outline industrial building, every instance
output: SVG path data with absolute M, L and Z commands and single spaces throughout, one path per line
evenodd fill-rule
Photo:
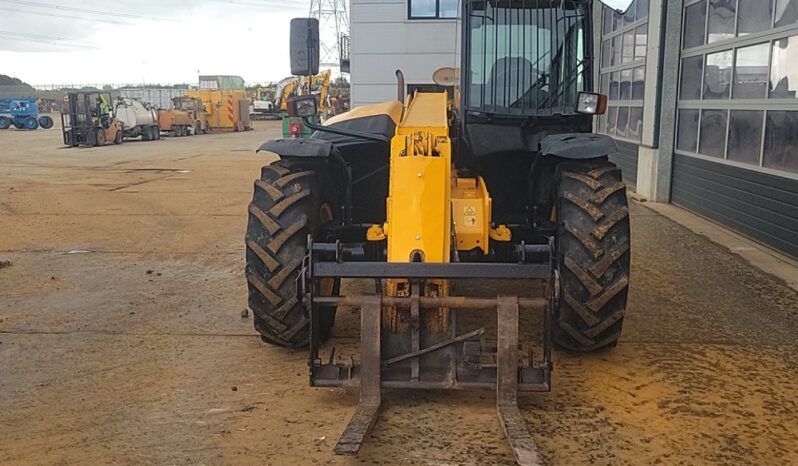
M 600 7 L 595 10 L 599 26 L 594 32 L 595 86 L 609 97 L 609 110 L 596 123 L 597 131 L 614 137 L 620 150 L 612 156 L 641 197 L 650 201 L 674 203 L 792 256 L 798 255 L 798 0 L 637 0 L 624 16 Z M 351 0 L 352 60 L 352 106 L 388 100 L 396 96 L 394 69 L 403 69 L 409 90 L 435 88 L 430 76 L 439 67 L 456 66 L 456 2 L 449 0 Z
M 434 88 L 431 77 L 435 70 L 442 67 L 455 67 L 457 61 L 455 52 L 457 32 L 457 0 L 351 0 L 350 7 L 351 55 L 351 97 L 352 107 L 389 100 L 396 97 L 396 79 L 394 72 L 397 68 L 403 71 L 409 90 Z

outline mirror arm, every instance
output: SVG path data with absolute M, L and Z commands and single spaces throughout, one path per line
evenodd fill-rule
M 312 124 L 307 117 L 302 117 L 303 122 L 307 127 L 316 131 L 320 131 L 345 136 L 349 136 L 383 143 L 390 144 L 390 140 L 384 136 L 365 133 L 357 131 L 353 131 L 337 129 L 327 126 Z

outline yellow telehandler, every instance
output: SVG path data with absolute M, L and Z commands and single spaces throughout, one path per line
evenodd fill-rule
M 499 418 L 519 465 L 541 462 L 517 403 L 517 391 L 550 391 L 553 346 L 578 354 L 612 347 L 618 343 L 627 301 L 630 259 L 629 210 L 620 170 L 607 157 L 617 149 L 609 137 L 592 133 L 593 119 L 606 110 L 607 98 L 593 92 L 592 0 L 462 0 L 461 5 L 460 67 L 435 73 L 442 85 L 454 81 L 454 93 L 419 92 L 406 96 L 402 73 L 398 70 L 398 100 L 354 109 L 318 125 L 305 121 L 315 132 L 311 138 L 267 140 L 259 149 L 277 154 L 280 160 L 264 167 L 254 186 L 246 237 L 246 276 L 254 324 L 264 341 L 286 347 L 309 347 L 310 385 L 318 387 L 360 386 L 360 403 L 335 448 L 337 454 L 356 454 L 379 415 L 382 388 L 421 389 L 496 389 Z M 330 336 L 337 306 L 360 308 L 361 348 L 359 357 L 341 357 L 333 348 L 324 356 L 319 347 Z M 292 20 L 292 74 L 314 75 L 318 72 L 318 23 L 312 19 Z M 372 280 L 374 293 L 342 296 L 341 280 Z M 291 101 L 293 115 L 315 116 L 319 102 L 312 96 L 302 96 Z M 455 293 L 456 289 L 491 289 L 509 280 L 518 292 L 485 297 L 483 293 Z M 624 12 L 631 0 L 605 0 L 609 6 Z

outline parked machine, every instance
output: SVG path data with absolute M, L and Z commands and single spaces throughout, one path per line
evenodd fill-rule
M 251 129 L 251 120 L 249 116 L 249 111 L 250 101 L 244 90 L 223 90 L 197 89 L 187 91 L 187 95 L 198 99 L 202 102 L 207 113 L 207 117 L 210 127 L 214 131 L 243 131 Z
M 144 141 L 160 140 L 160 129 L 158 125 L 158 113 L 154 108 L 137 100 L 129 98 L 120 98 L 116 100 L 114 108 L 115 115 L 121 126 L 124 138 L 133 138 L 140 137 Z
M 250 116 L 252 120 L 272 120 L 281 118 L 281 113 L 278 106 L 273 101 L 267 100 L 254 100 L 250 110 Z
M 39 115 L 39 107 L 36 99 L 32 98 L 0 98 L 0 129 L 7 129 L 13 126 L 18 129 L 34 130 L 40 127 L 47 129 L 53 128 L 54 120 L 48 115 Z
M 587 353 L 617 345 L 625 313 L 630 273 L 630 230 L 627 197 L 620 170 L 607 157 L 617 149 L 611 137 L 591 133 L 594 118 L 605 111 L 607 98 L 593 92 L 592 1 L 468 0 L 461 3 L 461 73 L 445 68 L 436 73 L 438 84 L 457 82 L 452 104 L 446 92 L 418 92 L 406 97 L 404 79 L 398 70 L 398 100 L 362 107 L 315 125 L 305 118 L 319 113 L 316 98 L 294 100 L 292 112 L 316 132 L 308 139 L 282 139 L 265 142 L 259 149 L 277 154 L 280 160 L 263 167 L 250 204 L 246 243 L 246 274 L 255 327 L 265 342 L 288 347 L 309 346 L 310 385 L 319 387 L 360 386 L 360 403 L 334 450 L 338 454 L 356 454 L 378 417 L 382 387 L 409 389 L 496 389 L 499 419 L 519 464 L 539 464 L 540 458 L 518 407 L 517 391 L 550 391 L 554 346 L 573 353 Z M 333 347 L 324 358 L 319 347 L 330 334 L 337 306 L 360 308 L 360 358 L 341 357 Z M 292 20 L 292 67 L 310 76 L 318 66 L 318 21 Z M 342 279 L 373 279 L 374 294 L 340 296 Z M 505 283 L 514 283 L 513 291 L 497 297 L 474 296 Z M 455 296 L 454 287 L 469 279 L 465 295 Z M 624 11 L 632 0 L 605 0 Z
M 201 134 L 205 134 L 211 130 L 201 99 L 193 97 L 183 96 L 181 97 L 176 97 L 172 99 L 173 109 L 158 109 L 158 123 L 161 132 L 165 133 L 171 136 L 183 136 Z
M 281 111 L 279 105 L 274 102 L 277 100 L 277 93 L 280 89 L 279 82 L 274 89 L 258 86 L 255 91 L 254 99 L 250 108 L 250 116 L 252 120 L 269 120 L 281 118 Z
M 294 99 L 302 99 L 312 95 L 317 101 L 317 114 L 306 118 L 313 124 L 318 124 L 334 110 L 329 103 L 329 89 L 331 73 L 329 69 L 324 72 L 307 76 L 297 76 L 289 81 L 283 80 L 278 86 L 278 104 L 282 112 L 283 138 L 306 138 L 313 134 L 314 130 L 304 124 L 304 119 L 293 113 L 293 108 L 289 103 Z
M 87 146 L 101 146 L 111 142 L 118 145 L 124 140 L 121 126 L 110 105 L 111 97 L 110 93 L 92 92 L 71 92 L 66 95 L 64 110 L 61 114 L 61 120 L 65 145 L 75 147 L 82 145 Z
M 213 131 L 246 131 L 252 129 L 252 122 L 250 116 L 250 109 L 251 101 L 245 90 L 243 78 L 237 76 L 199 76 L 199 89 L 193 89 L 186 92 L 187 96 L 199 99 L 204 107 L 210 127 Z

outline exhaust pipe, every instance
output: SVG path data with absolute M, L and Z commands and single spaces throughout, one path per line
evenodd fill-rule
M 404 104 L 405 100 L 405 82 L 403 73 L 401 70 L 397 69 L 395 73 L 397 80 L 397 98 L 400 103 Z

